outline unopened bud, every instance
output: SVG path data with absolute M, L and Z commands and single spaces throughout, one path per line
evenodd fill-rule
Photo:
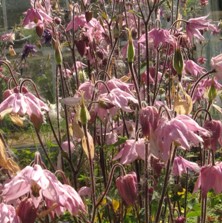
M 179 81 L 181 81 L 183 69 L 184 64 L 183 59 L 183 58 L 180 48 L 177 48 L 175 51 L 173 59 L 173 66 L 177 73 L 178 73 L 179 77 Z

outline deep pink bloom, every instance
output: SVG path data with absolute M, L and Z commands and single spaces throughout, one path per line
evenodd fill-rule
M 205 69 L 197 64 L 193 61 L 192 60 L 188 60 L 184 62 L 184 69 L 186 73 L 191 75 L 196 76 L 203 74 Z
M 186 222 L 186 218 L 182 216 L 179 216 L 179 217 L 175 219 L 175 223 L 185 223 Z
M 124 175 L 126 176 L 121 176 L 116 179 L 116 186 L 120 195 L 127 206 L 128 205 L 133 205 L 136 201 L 138 195 L 138 191 L 137 184 L 138 184 L 137 180 L 137 176 L 135 172 L 133 172 L 129 174 Z
M 186 30 L 188 36 L 191 41 L 192 41 L 193 37 L 195 37 L 200 40 L 204 40 L 205 39 L 203 35 L 202 35 L 200 31 L 210 30 L 216 32 L 217 32 L 217 27 L 209 22 L 211 21 L 209 20 L 207 20 L 208 15 L 206 16 L 204 16 L 196 18 L 192 18 L 187 21 Z
M 44 200 L 45 200 L 48 206 L 54 203 L 58 203 L 58 209 L 67 210 L 72 214 L 76 214 L 80 211 L 85 212 L 85 207 L 80 197 L 76 191 L 70 186 L 61 184 L 55 176 L 54 174 L 47 170 L 36 164 L 34 167 L 30 166 L 27 166 L 7 183 L 5 184 L 2 192 L 2 196 L 5 202 L 11 202 L 19 198 L 24 195 L 29 194 L 35 207 L 38 208 L 39 204 Z
M 185 173 L 186 174 L 188 170 L 194 171 L 195 172 L 199 172 L 200 168 L 196 163 L 189 161 L 180 156 L 176 157 L 175 157 L 173 165 L 173 169 L 172 172 L 174 176 L 181 176 Z
M 174 141 L 175 142 L 179 144 L 185 149 L 189 150 L 190 146 L 193 145 L 199 145 L 197 144 L 204 142 L 200 135 L 209 135 L 210 133 L 205 129 L 198 125 L 198 123 L 188 116 L 184 115 L 178 115 L 178 116 L 168 121 L 165 120 L 161 120 L 158 124 L 158 126 L 150 139 L 151 149 L 151 153 L 152 153 L 156 156 L 164 161 L 168 161 L 171 145 Z
M 20 223 L 20 221 L 16 213 L 16 211 L 14 207 L 13 206 L 2 203 L 0 203 L 0 222 L 5 223 Z
M 26 198 L 22 200 L 19 204 L 17 208 L 17 213 L 20 218 L 22 222 L 23 223 L 34 223 L 37 216 L 37 210 L 34 205 L 31 198 Z
M 201 7 L 202 6 L 204 6 L 208 5 L 208 0 L 200 0 Z
M 173 35 L 171 35 L 170 31 L 165 29 L 157 29 L 155 28 L 148 32 L 150 44 L 153 45 L 154 48 L 157 48 L 161 46 L 161 45 L 168 44 L 172 45 L 174 48 L 176 45 L 176 41 Z M 138 42 L 140 43 L 144 43 L 145 41 L 145 34 L 143 34 L 140 38 Z
M 220 120 L 210 120 L 212 121 L 207 121 L 205 122 L 203 127 L 208 130 L 211 134 L 208 136 L 204 136 L 203 138 L 205 147 L 213 150 L 216 151 L 218 142 L 221 144 L 222 142 L 222 124 Z
M 137 141 L 134 139 L 130 139 L 125 142 L 124 146 L 119 153 L 115 156 L 113 160 L 117 160 L 120 159 L 120 163 L 123 164 L 127 164 L 131 163 L 137 159 L 145 159 L 145 148 L 144 139 L 138 139 Z
M 144 136 L 149 137 L 152 131 L 153 133 L 157 127 L 157 125 L 159 117 L 158 110 L 153 106 L 148 106 L 146 107 L 141 109 L 139 113 L 139 117 L 141 128 L 142 126 L 142 132 Z
M 208 191 L 211 189 L 213 189 L 216 194 L 221 193 L 222 191 L 222 163 L 216 163 L 216 165 L 212 166 L 208 165 L 201 168 L 199 176 L 197 181 L 195 185 L 194 192 L 195 192 L 199 189 L 197 188 L 201 188 L 201 192 L 204 197 L 206 196 Z

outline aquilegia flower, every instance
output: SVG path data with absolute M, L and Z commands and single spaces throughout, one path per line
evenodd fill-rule
M 176 157 L 175 158 L 173 164 L 173 170 L 172 172 L 174 176 L 181 176 L 185 173 L 186 174 L 188 170 L 191 170 L 195 172 L 199 172 L 200 168 L 196 163 L 189 161 L 180 156 Z
M 149 137 L 152 132 L 154 132 L 157 127 L 157 125 L 159 117 L 158 110 L 153 106 L 148 106 L 146 107 L 141 109 L 139 113 L 139 116 L 140 124 L 142 128 L 142 132 L 144 136 L 145 137 Z
M 217 31 L 217 27 L 209 22 L 211 21 L 209 20 L 207 20 L 208 15 L 206 16 L 204 16 L 196 18 L 192 18 L 187 21 L 186 30 L 188 36 L 191 42 L 194 36 L 195 37 L 200 40 L 204 40 L 205 39 L 203 35 L 202 35 L 200 31 L 209 30 L 216 32 Z
M 133 172 L 129 174 L 124 175 L 126 176 L 121 176 L 116 179 L 116 186 L 120 195 L 125 203 L 127 204 L 125 205 L 131 205 L 135 203 L 138 194 L 137 181 L 137 176 L 135 172 Z
M 222 163 L 220 162 L 221 163 L 216 163 L 216 165 L 212 166 L 208 165 L 201 168 L 199 176 L 197 181 L 195 185 L 194 192 L 195 192 L 199 189 L 197 188 L 201 188 L 201 192 L 203 197 L 205 197 L 210 189 L 213 189 L 216 194 L 221 193 L 222 191 Z
M 211 58 L 211 65 L 212 69 L 214 69 L 216 73 L 216 75 L 217 77 L 221 77 L 222 71 L 222 54 L 220 54 L 216 56 Z M 222 78 L 217 78 L 219 79 L 220 79 Z
M 3 200 L 7 203 L 9 203 L 27 194 L 28 194 L 31 199 L 36 209 L 44 199 L 48 208 L 54 203 L 58 204 L 58 208 L 56 214 L 58 215 L 62 214 L 63 212 L 60 213 L 58 210 L 68 211 L 75 216 L 79 212 L 85 212 L 85 207 L 80 196 L 78 194 L 71 186 L 63 184 L 59 181 L 53 173 L 48 170 L 42 168 L 40 165 L 37 164 L 33 166 L 27 166 L 7 183 L 4 186 L 2 193 Z
M 27 91 L 27 89 L 23 88 L 22 92 L 19 92 L 17 88 L 14 88 L 11 94 L 8 94 L 8 95 L 5 99 L 0 105 L 0 118 L 3 118 L 6 114 L 10 114 L 11 113 L 16 114 L 20 116 L 28 115 L 31 121 L 36 128 L 37 129 L 40 127 L 43 122 L 43 111 L 48 111 L 48 106 L 42 101 L 30 92 Z
M 144 139 L 138 139 L 137 141 L 134 139 L 129 139 L 131 140 L 126 140 L 126 141 L 123 148 L 121 150 L 114 158 L 113 160 L 117 160 L 120 159 L 120 163 L 123 164 L 128 164 L 133 162 L 134 161 L 139 158 L 144 160 L 145 158 L 145 148 Z
M 16 211 L 14 207 L 13 206 L 2 203 L 0 203 L 0 222 L 5 223 L 19 223 L 20 221 L 17 215 L 16 216 Z
M 216 151 L 218 142 L 221 144 L 222 142 L 222 124 L 220 120 L 210 120 L 212 121 L 207 121 L 205 122 L 203 127 L 208 130 L 211 134 L 208 136 L 204 136 L 203 138 L 204 142 L 204 146 L 213 150 Z
M 25 46 L 23 48 L 22 57 L 21 55 L 21 60 L 23 60 L 27 58 L 30 54 L 35 53 L 38 51 L 36 50 L 35 45 L 29 44 L 25 44 Z
M 186 73 L 194 76 L 197 76 L 204 73 L 204 68 L 200 66 L 193 61 L 192 60 L 188 60 L 184 62 L 184 69 Z
M 210 134 L 207 130 L 198 125 L 198 123 L 188 116 L 184 115 L 178 115 L 178 116 L 168 121 L 164 120 L 163 120 L 158 123 L 158 126 L 155 131 L 150 140 L 151 148 L 151 152 L 156 156 L 164 161 L 168 160 L 171 146 L 172 143 L 175 142 L 180 145 L 185 149 L 189 150 L 190 146 L 193 145 L 199 145 L 197 144 L 204 142 L 200 135 L 204 135 L 206 136 Z

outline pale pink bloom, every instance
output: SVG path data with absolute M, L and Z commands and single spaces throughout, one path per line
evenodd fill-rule
M 78 93 L 84 92 L 84 99 L 89 100 L 91 100 L 93 95 L 94 90 L 95 92 L 95 87 L 93 83 L 90 81 L 85 81 L 84 83 L 80 84 L 78 91 Z
M 197 64 L 195 62 L 191 60 L 188 60 L 184 62 L 184 69 L 186 73 L 191 75 L 196 76 L 200 75 L 204 73 L 205 69 Z
M 63 184 L 59 181 L 54 174 L 47 170 L 36 164 L 37 165 L 31 166 L 27 166 L 11 179 L 11 181 L 5 184 L 2 193 L 3 200 L 8 203 L 13 201 L 19 198 L 24 195 L 29 194 L 36 209 L 42 201 L 45 200 L 47 205 L 55 203 L 59 205 L 58 209 L 67 210 L 72 214 L 76 214 L 80 211 L 85 212 L 85 207 L 79 195 L 71 186 Z
M 48 111 L 48 106 L 42 101 L 31 93 L 29 92 L 22 93 L 18 92 L 17 88 L 15 88 L 13 93 L 9 95 L 8 96 L 0 105 L 0 117 L 2 117 L 2 118 L 7 114 L 12 113 L 17 114 L 20 116 L 28 115 L 30 119 L 36 128 L 38 129 L 43 122 L 43 111 Z
M 174 48 L 176 45 L 176 41 L 173 35 L 171 35 L 170 31 L 165 29 L 157 29 L 155 28 L 150 31 L 149 30 L 148 36 L 149 34 L 149 40 L 153 47 L 157 49 L 159 47 L 163 45 L 168 44 L 172 45 Z M 147 35 L 143 34 L 138 41 L 139 43 L 143 43 L 145 42 L 146 36 Z
M 89 196 L 90 197 L 92 192 L 91 188 L 86 186 L 84 186 L 80 188 L 78 192 L 78 194 L 82 197 Z
M 221 121 L 217 120 L 212 120 L 210 121 L 205 121 L 204 125 L 203 127 L 208 130 L 211 134 L 209 136 L 203 137 L 205 147 L 213 150 L 216 151 L 218 143 L 219 142 L 221 146 L 222 138 L 222 125 Z
M 178 115 L 178 116 L 168 121 L 164 120 L 164 119 L 159 122 L 157 127 L 153 135 L 150 137 L 151 151 L 153 154 L 164 161 L 168 161 L 171 145 L 174 142 L 181 145 L 181 147 L 187 150 L 189 150 L 191 145 L 198 145 L 203 142 L 203 140 L 200 136 L 206 135 L 205 136 L 210 134 L 207 130 L 198 125 L 198 123 L 188 116 L 184 115 Z
M 222 71 L 222 54 L 220 54 L 214 57 L 212 57 L 211 61 L 211 65 L 212 69 L 214 69 L 216 73 L 216 77 L 217 75 L 218 79 L 221 79 Z
M 213 189 L 216 194 L 221 193 L 222 191 L 222 163 L 216 163 L 216 165 L 212 166 L 208 165 L 201 168 L 199 176 L 194 188 L 194 192 L 195 192 L 199 189 L 197 188 L 201 188 L 201 192 L 203 197 L 206 197 L 208 191 L 212 189 Z
M 35 23 L 33 24 L 38 24 L 38 22 L 49 23 L 51 23 L 53 21 L 52 18 L 43 11 L 41 9 L 32 8 L 28 9 L 25 13 L 25 17 L 23 21 L 23 26 L 28 27 L 30 26 L 28 25 Z M 32 25 L 31 25 L 32 27 L 34 26 Z
M 73 29 L 75 31 L 76 31 L 80 28 L 83 28 L 84 26 L 87 22 L 84 14 L 79 15 L 75 16 L 74 15 L 74 19 L 72 19 L 68 24 L 66 28 L 66 31 L 69 31 Z
M 138 104 L 138 100 L 131 94 L 124 91 L 118 88 L 115 88 L 111 90 L 110 93 L 107 94 L 105 98 L 107 99 L 113 104 L 117 107 L 123 110 L 124 111 L 128 112 L 132 112 L 133 110 L 129 107 L 129 103 L 131 102 L 136 105 Z
M 214 78 L 209 78 L 204 80 L 199 83 L 197 88 L 195 89 L 194 94 L 192 98 L 194 102 L 196 101 L 200 101 L 202 98 L 203 100 L 204 94 L 207 90 L 208 89 L 212 86 L 217 90 L 220 90 L 222 87 L 222 85 Z
M 192 18 L 187 21 L 186 30 L 188 36 L 191 41 L 193 38 L 194 37 L 200 40 L 204 40 L 205 39 L 203 35 L 202 35 L 200 31 L 203 31 L 210 30 L 214 32 L 217 32 L 218 30 L 216 26 L 210 23 L 210 20 L 207 20 L 208 15 L 206 16 L 204 16 L 196 18 Z
M 3 34 L 0 36 L 0 40 L 4 42 L 9 42 L 13 43 L 13 42 L 15 39 L 15 33 L 11 32 Z
M 138 194 L 138 188 L 137 183 L 138 185 L 137 176 L 135 172 L 131 172 L 133 173 L 126 174 L 125 176 L 121 176 L 116 179 L 116 186 L 120 195 L 127 206 L 128 205 L 133 205 L 136 201 Z
M 142 128 L 142 132 L 144 137 L 149 137 L 152 131 L 153 133 L 157 127 L 157 125 L 159 118 L 158 110 L 153 106 L 148 106 L 146 107 L 141 109 L 139 113 L 139 116 L 140 124 Z
M 186 174 L 188 170 L 196 172 L 199 172 L 200 168 L 196 163 L 189 161 L 180 156 L 176 156 L 178 157 L 175 157 L 173 164 L 173 168 L 172 172 L 174 176 L 181 176 L 185 173 Z
M 105 137 L 105 141 L 106 145 L 110 145 L 115 144 L 118 140 L 118 136 L 116 131 L 112 131 L 108 133 L 106 133 Z
M 145 159 L 145 148 L 144 139 L 140 139 L 140 137 L 137 141 L 134 139 L 126 140 L 126 141 L 123 147 L 119 153 L 113 158 L 113 160 L 117 160 L 120 159 L 120 163 L 123 164 L 127 164 L 131 163 L 137 159 Z
M 20 223 L 19 217 L 17 216 L 15 208 L 13 206 L 2 203 L 0 203 L 0 222 L 3 223 Z
M 61 145 L 62 148 L 64 152 L 69 153 L 69 145 L 68 141 L 64 141 Z M 73 143 L 71 141 L 70 143 L 70 147 L 71 153 L 73 153 L 75 149 L 75 147 Z

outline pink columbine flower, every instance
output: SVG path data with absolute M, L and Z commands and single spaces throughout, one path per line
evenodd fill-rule
M 221 163 L 216 163 L 216 165 L 212 166 L 208 165 L 201 168 L 199 176 L 194 188 L 194 192 L 195 192 L 199 189 L 197 188 L 201 188 L 201 192 L 203 197 L 206 197 L 207 193 L 210 189 L 213 189 L 216 194 L 221 193 L 222 191 L 222 163 L 220 162 Z
M 80 28 L 84 27 L 84 26 L 87 22 L 84 14 L 80 14 L 82 15 L 78 15 L 74 16 L 74 19 L 69 22 L 66 28 L 66 31 L 69 31 L 73 29 L 75 31 L 79 29 Z
M 220 54 L 214 57 L 212 57 L 211 61 L 211 65 L 212 69 L 214 69 L 216 73 L 216 75 L 217 77 L 221 77 L 222 69 L 222 54 Z M 222 78 L 218 78 L 220 79 Z
M 144 137 L 148 137 L 154 132 L 157 127 L 157 125 L 159 117 L 158 110 L 153 106 L 148 106 L 146 107 L 141 109 L 139 113 L 139 116 L 140 124 L 142 128 L 142 132 L 144 136 Z
M 121 176 L 116 179 L 116 186 L 120 195 L 127 206 L 128 205 L 133 205 L 136 201 L 138 194 L 138 189 L 137 184 L 138 184 L 137 180 L 137 176 L 135 172 L 133 172 L 129 174 L 124 175 L 126 176 Z
M 200 0 L 201 7 L 202 6 L 204 6 L 208 5 L 208 0 Z
M 210 120 L 212 121 L 207 121 L 205 122 L 203 127 L 208 130 L 211 134 L 209 136 L 203 137 L 204 142 L 204 146 L 213 150 L 216 151 L 218 142 L 221 144 L 222 142 L 222 125 L 221 121 L 217 120 Z
M 205 69 L 197 64 L 193 61 L 191 60 L 187 60 L 186 62 L 185 60 L 184 66 L 185 64 L 184 69 L 187 74 L 189 74 L 195 76 L 195 77 L 199 75 L 203 74 Z
M 13 42 L 15 39 L 15 33 L 11 32 L 7 33 L 5 33 L 0 36 L 0 40 L 4 42 L 9 42 L 13 43 Z
M 62 148 L 64 152 L 69 153 L 69 142 L 68 141 L 64 141 L 61 145 Z M 73 153 L 75 149 L 75 147 L 73 143 L 71 141 L 70 143 L 70 147 L 71 153 Z
M 42 101 L 34 95 L 26 90 L 22 90 L 22 92 L 19 92 L 17 88 L 14 88 L 13 93 L 9 94 L 7 98 L 0 104 L 0 118 L 2 118 L 7 114 L 12 113 L 17 114 L 20 116 L 28 115 L 30 119 L 34 126 L 38 129 L 41 125 L 43 122 L 43 111 L 48 111 L 48 106 Z
M 92 192 L 91 188 L 86 186 L 84 186 L 80 188 L 78 192 L 78 194 L 82 197 L 88 196 L 89 198 L 91 196 Z
M 52 18 L 43 11 L 41 9 L 31 8 L 29 9 L 25 12 L 25 17 L 23 21 L 23 26 L 27 27 L 28 28 L 32 28 L 40 22 L 47 23 L 51 23 L 53 21 Z
M 200 135 L 205 135 L 205 136 L 210 134 L 207 130 L 198 125 L 198 123 L 188 116 L 184 115 L 178 115 L 178 116 L 168 121 L 164 120 L 161 120 L 158 124 L 158 126 L 155 131 L 150 140 L 151 148 L 151 152 L 156 156 L 164 161 L 168 161 L 171 145 L 174 141 L 175 142 L 180 145 L 185 149 L 189 150 L 190 146 L 193 145 L 199 145 L 197 144 L 204 142 Z
M 8 203 L 13 201 L 27 194 L 30 196 L 35 207 L 38 208 L 40 204 L 44 199 L 47 205 L 51 205 L 55 202 L 57 204 L 59 209 L 64 211 L 66 210 L 75 215 L 79 212 L 85 212 L 85 207 L 80 197 L 76 191 L 72 187 L 68 185 L 62 184 L 58 180 L 55 175 L 48 170 L 42 168 L 40 165 L 37 164 L 33 166 L 27 166 L 11 179 L 11 181 L 5 184 L 2 193 L 3 200 Z M 56 212 L 62 214 L 62 212 Z
M 195 37 L 200 40 L 204 40 L 205 39 L 203 35 L 202 35 L 200 31 L 209 30 L 214 31 L 212 32 L 217 32 L 217 27 L 209 22 L 211 21 L 209 20 L 207 20 L 208 15 L 206 16 L 196 18 L 192 18 L 187 21 L 186 30 L 188 36 L 191 42 L 194 36 Z
M 170 31 L 165 29 L 157 29 L 155 28 L 150 31 L 149 30 L 148 36 L 149 34 L 149 40 L 151 44 L 155 48 L 157 48 L 161 46 L 161 45 L 168 44 L 172 45 L 174 48 L 176 45 L 176 41 L 173 35 L 171 35 Z M 138 43 L 144 43 L 145 41 L 145 34 L 143 34 L 138 41 Z
M 195 172 L 199 172 L 200 168 L 196 163 L 189 161 L 180 156 L 176 157 L 175 158 L 173 164 L 173 170 L 172 172 L 174 176 L 181 176 L 185 173 L 186 174 L 188 170 L 194 171 Z
M 114 160 L 116 160 L 120 159 L 120 163 L 123 164 L 127 164 L 131 163 L 137 159 L 145 159 L 145 148 L 144 139 L 138 139 L 137 141 L 134 139 L 129 139 L 131 140 L 126 140 L 126 141 L 123 148 L 121 150 L 113 159 Z
M 8 205 L 4 203 L 0 203 L 0 222 L 5 223 L 20 223 L 20 221 L 16 213 L 16 211 L 14 207 L 10 205 Z

